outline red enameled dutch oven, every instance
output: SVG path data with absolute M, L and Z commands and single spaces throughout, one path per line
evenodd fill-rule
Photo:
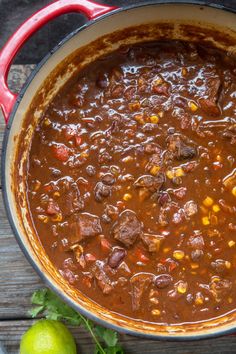
M 38 239 L 30 218 L 26 196 L 26 164 L 28 151 L 34 130 L 45 108 L 63 84 L 78 70 L 88 63 L 103 54 L 111 51 L 123 44 L 162 39 L 180 39 L 196 41 L 206 41 L 214 43 L 217 47 L 236 52 L 236 14 L 229 10 L 214 6 L 207 6 L 202 3 L 194 2 L 158 1 L 154 3 L 132 6 L 121 9 L 97 4 L 88 0 L 58 0 L 39 11 L 26 21 L 10 38 L 0 53 L 0 103 L 6 122 L 6 130 L 3 146 L 2 169 L 2 183 L 5 204 L 9 220 L 17 240 L 26 256 L 40 276 L 45 280 L 46 284 L 62 297 L 66 302 L 89 318 L 101 324 L 129 334 L 150 337 L 155 339 L 176 340 L 189 340 L 217 336 L 236 331 L 236 312 L 224 315 L 220 318 L 197 323 L 182 324 L 170 326 L 153 323 L 146 323 L 138 319 L 131 319 L 112 312 L 88 299 L 65 280 L 53 266 Z M 43 60 L 36 68 L 18 96 L 10 91 L 7 84 L 7 76 L 12 61 L 18 50 L 33 33 L 53 18 L 72 11 L 85 13 L 89 21 L 86 25 L 70 34 L 51 52 Z

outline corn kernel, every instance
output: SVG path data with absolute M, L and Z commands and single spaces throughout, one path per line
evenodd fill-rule
M 228 246 L 230 247 L 234 247 L 235 245 L 235 241 L 231 240 L 228 242 Z
M 185 254 L 184 252 L 180 250 L 177 250 L 173 252 L 173 257 L 177 260 L 182 260 L 184 258 Z
M 189 107 L 192 112 L 196 112 L 198 108 L 198 106 L 192 101 L 191 100 L 188 104 Z
M 206 216 L 207 217 L 203 217 L 202 219 L 202 223 L 205 227 L 206 226 L 210 224 L 210 221 L 208 217 Z
M 172 171 L 170 170 L 169 169 L 166 173 L 166 175 L 169 179 L 173 179 L 174 177 L 174 175 Z
M 196 294 L 195 303 L 197 305 L 202 305 L 204 302 L 203 296 L 200 294 Z
M 207 207 L 208 207 L 212 206 L 214 202 L 212 198 L 208 196 L 209 197 L 207 197 L 203 200 L 203 204 Z
M 135 102 L 131 102 L 128 104 L 130 111 L 135 111 L 139 110 L 141 106 L 140 102 L 136 101 Z
M 160 169 L 160 166 L 155 165 L 151 167 L 153 168 L 150 169 L 150 173 L 154 176 L 156 176 Z
M 48 216 L 42 215 L 38 215 L 38 219 L 44 223 L 47 223 L 49 219 Z
M 186 283 L 182 281 L 180 281 L 177 287 L 177 289 L 178 293 L 183 294 L 185 294 L 187 290 L 187 283 Z
M 184 66 L 181 71 L 183 76 L 186 76 L 187 72 L 187 70 Z
M 217 154 L 216 159 L 218 162 L 222 162 L 222 158 L 219 154 L 218 156 Z
M 184 172 L 182 168 L 178 168 L 174 171 L 175 177 L 183 177 L 184 176 Z
M 43 122 L 44 125 L 47 126 L 51 125 L 51 120 L 49 118 L 45 118 Z
M 151 311 L 152 315 L 156 316 L 160 316 L 161 312 L 160 310 L 156 309 L 155 309 Z
M 166 246 L 163 250 L 164 253 L 168 253 L 171 249 L 172 248 L 167 247 Z
M 199 268 L 199 264 L 195 263 L 191 263 L 191 267 L 192 269 L 196 269 Z
M 127 162 L 132 162 L 133 161 L 133 157 L 129 155 L 129 156 L 126 157 L 122 159 L 122 162 L 129 163 Z
M 52 221 L 57 222 L 63 221 L 62 220 L 62 215 L 63 214 L 60 213 L 56 214 L 53 218 L 52 216 Z
M 157 115 L 154 115 L 150 116 L 150 122 L 154 124 L 157 124 L 159 121 L 159 117 Z
M 56 197 L 60 197 L 60 193 L 57 191 L 53 193 L 53 196 Z
M 234 187 L 233 187 L 232 191 L 231 191 L 234 197 L 235 196 L 236 198 L 236 186 Z
M 142 114 L 136 114 L 134 117 L 134 118 L 138 123 L 143 125 L 145 122 L 145 121 Z
M 159 118 L 163 118 L 164 114 L 163 110 L 162 112 L 161 110 L 159 113 L 158 111 L 158 116 Z
M 157 86 L 162 84 L 163 83 L 163 79 L 160 77 L 154 81 L 154 85 Z
M 230 269 L 231 267 L 231 262 L 227 261 L 225 261 L 225 265 L 227 269 Z
M 41 182 L 37 180 L 36 180 L 34 185 L 33 190 L 36 191 L 40 188 L 41 184 Z
M 153 297 L 149 299 L 149 301 L 156 305 L 160 304 L 159 303 L 159 300 L 155 297 Z
M 89 153 L 87 152 L 83 152 L 80 154 L 81 158 L 87 158 L 89 155 Z
M 125 195 L 124 193 L 123 199 L 124 201 L 128 201 L 132 199 L 132 195 L 130 193 L 126 193 Z
M 228 301 L 230 304 L 233 302 L 233 298 L 231 297 L 230 298 L 229 296 Z
M 220 211 L 220 206 L 218 204 L 214 204 L 212 207 L 212 210 L 216 213 Z

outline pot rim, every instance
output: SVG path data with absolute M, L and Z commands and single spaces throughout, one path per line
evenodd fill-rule
M 37 264 L 30 252 L 26 249 L 13 219 L 7 191 L 7 179 L 5 173 L 5 167 L 7 159 L 6 153 L 9 139 L 10 131 L 17 111 L 21 101 L 27 90 L 34 78 L 51 56 L 72 38 L 85 29 L 102 20 L 115 14 L 125 11 L 148 6 L 163 5 L 191 5 L 211 8 L 236 14 L 236 9 L 228 7 L 223 5 L 211 3 L 207 3 L 203 0 L 156 0 L 142 3 L 134 4 L 118 8 L 95 19 L 90 20 L 67 35 L 47 54 L 43 58 L 35 67 L 29 76 L 21 89 L 10 115 L 9 119 L 6 125 L 2 146 L 1 171 L 2 194 L 8 220 L 16 240 L 20 248 L 27 260 L 45 284 L 48 287 L 52 290 L 66 303 L 86 317 L 102 326 L 110 328 L 120 333 L 126 334 L 137 337 L 156 340 L 175 342 L 185 342 L 218 337 L 235 333 L 236 329 L 236 319 L 233 327 L 224 330 L 215 328 L 211 333 L 186 335 L 179 335 L 178 333 L 174 335 L 159 335 L 140 332 L 116 325 L 101 319 L 95 314 L 85 309 L 73 300 L 51 281 L 50 277 L 43 272 Z

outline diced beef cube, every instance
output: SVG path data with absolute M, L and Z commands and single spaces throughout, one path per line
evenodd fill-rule
M 102 228 L 100 222 L 100 218 L 97 216 L 92 214 L 86 213 L 80 213 L 82 214 L 75 215 L 74 218 L 74 222 L 70 224 L 70 232 L 68 236 L 68 238 L 71 244 L 77 243 L 84 239 L 88 239 L 92 237 L 96 236 L 102 233 Z
M 67 216 L 69 216 L 74 213 L 79 211 L 83 210 L 84 206 L 84 202 L 81 196 L 78 188 L 76 185 L 73 185 L 69 188 L 71 189 L 66 190 L 64 195 L 63 200 L 64 201 L 62 206 L 64 214 Z
M 111 193 L 111 187 L 107 185 L 102 182 L 98 182 L 95 187 L 94 190 L 94 196 L 96 201 L 98 202 L 102 202 L 104 199 L 105 198 L 109 197 Z
M 227 129 L 224 129 L 222 133 L 223 137 L 230 140 L 231 144 L 235 144 L 236 142 L 236 124 L 235 124 L 231 125 L 232 126 L 225 128 Z
M 152 234 L 144 233 L 141 237 L 142 240 L 147 247 L 149 252 L 158 252 L 162 243 L 163 243 L 164 239 L 165 239 L 164 236 Z
M 116 223 L 114 225 L 112 231 L 114 238 L 124 244 L 127 248 L 133 245 L 138 237 L 142 235 L 142 229 L 143 225 L 142 224 L 138 219 L 136 215 L 133 211 L 129 210 L 125 210 L 120 214 L 118 219 Z
M 222 279 L 215 281 L 215 279 L 213 279 L 210 283 L 209 285 L 210 291 L 217 302 L 221 302 L 228 294 L 232 287 L 232 283 L 230 280 L 226 279 Z
M 197 149 L 195 145 L 187 138 L 182 135 L 178 134 L 175 134 L 168 136 L 167 141 L 168 148 L 174 155 L 174 156 L 177 160 L 181 160 L 190 159 L 196 156 L 197 154 Z
M 92 272 L 97 281 L 98 285 L 104 294 L 110 294 L 114 287 L 112 282 L 104 270 L 104 263 L 100 261 L 96 261 L 96 262 L 92 269 Z
M 227 272 L 228 268 L 227 267 L 227 261 L 226 261 L 222 259 L 218 259 L 216 260 L 212 262 L 211 261 L 211 266 L 214 271 L 218 274 L 222 274 L 226 272 Z
M 218 105 L 219 98 L 220 94 L 221 80 L 217 77 L 210 79 L 207 82 L 208 86 L 207 93 L 207 97 L 201 98 L 199 100 L 200 105 L 203 110 L 204 111 L 208 114 L 212 116 L 216 116 L 220 114 L 220 109 Z
M 158 175 L 156 176 L 148 175 L 144 175 L 138 178 L 134 183 L 134 187 L 139 188 L 144 188 L 148 189 L 151 193 L 153 193 L 160 190 L 161 187 L 165 181 L 165 175 L 162 173 L 158 173 Z
M 188 241 L 188 244 L 191 248 L 196 249 L 202 250 L 204 247 L 205 243 L 202 235 L 200 234 L 196 234 L 191 236 L 190 237 Z
M 184 211 L 187 217 L 193 216 L 194 215 L 198 212 L 198 208 L 197 204 L 193 201 L 188 201 L 184 206 Z
M 137 273 L 132 277 L 130 281 L 131 285 L 132 306 L 132 307 L 134 311 L 136 311 L 140 309 L 141 303 L 142 298 L 145 291 L 148 287 L 153 281 L 154 279 L 154 275 L 150 273 Z

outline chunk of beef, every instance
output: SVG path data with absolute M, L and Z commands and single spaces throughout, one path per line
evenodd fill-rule
M 112 251 L 110 255 L 109 256 L 108 261 L 108 265 L 112 268 L 117 268 L 123 260 L 125 258 L 126 254 L 127 253 L 125 249 L 119 247 L 115 247 Z
M 155 280 L 155 284 L 158 289 L 163 289 L 169 286 L 173 281 L 173 279 L 171 275 L 167 274 L 161 274 L 157 276 L 156 276 Z
M 221 80 L 217 77 L 209 79 L 208 78 L 207 86 L 208 86 L 206 94 L 206 97 L 202 98 L 199 99 L 199 101 L 200 105 L 203 110 L 203 111 L 212 116 L 216 116 L 220 114 L 220 109 L 218 105 L 219 98 L 220 94 Z
M 102 182 L 98 182 L 95 187 L 94 190 L 94 196 L 96 201 L 98 202 L 102 202 L 104 199 L 105 198 L 109 197 L 111 193 L 111 187 L 107 185 Z
M 229 139 L 231 144 L 236 144 L 236 124 L 234 124 L 229 127 L 225 128 L 222 133 L 223 137 L 227 139 Z
M 214 271 L 218 274 L 222 274 L 226 272 L 227 272 L 228 268 L 229 270 L 230 263 L 222 259 L 216 259 L 215 261 L 211 262 L 211 266 Z
M 202 250 L 204 247 L 205 243 L 203 237 L 200 233 L 197 233 L 191 236 L 190 237 L 188 241 L 188 246 L 189 246 L 193 249 L 197 249 Z
M 197 149 L 193 142 L 184 136 L 179 134 L 174 134 L 169 136 L 168 136 L 167 140 L 168 150 L 172 152 L 174 156 L 177 160 L 181 160 L 190 159 L 196 156 L 197 154 Z
M 184 208 L 185 215 L 188 217 L 195 215 L 198 211 L 198 207 L 196 203 L 193 201 L 187 201 L 189 202 L 185 203 Z
M 232 287 L 232 283 L 230 280 L 226 279 L 212 279 L 212 280 L 209 285 L 209 287 L 210 291 L 217 302 L 221 302 L 228 294 Z
M 104 263 L 101 261 L 96 261 L 92 269 L 92 273 L 97 281 L 98 285 L 104 294 L 110 294 L 114 287 L 113 283 L 112 282 L 104 270 Z
M 165 181 L 165 175 L 162 173 L 158 173 L 158 175 L 156 176 L 148 175 L 144 175 L 138 178 L 134 183 L 134 187 L 139 188 L 145 188 L 151 192 L 152 193 L 159 191 Z
M 141 235 L 141 238 L 143 242 L 147 247 L 149 252 L 158 252 L 160 249 L 160 247 L 164 240 L 165 239 L 164 236 L 152 234 L 144 233 L 145 234 Z
M 223 179 L 223 184 L 226 188 L 230 190 L 235 186 L 236 186 L 236 170 L 235 168 L 232 172 Z
M 70 232 L 68 236 L 70 243 L 73 244 L 77 243 L 84 239 L 88 239 L 92 237 L 96 236 L 102 233 L 102 228 L 100 223 L 100 219 L 98 216 L 88 213 L 80 213 L 82 214 L 75 215 L 74 218 L 74 222 L 70 223 Z
M 124 244 L 127 248 L 133 245 L 137 238 L 138 237 L 142 235 L 142 229 L 143 225 L 142 224 L 138 219 L 136 215 L 133 211 L 129 210 L 124 210 L 119 216 L 118 220 L 117 221 L 114 225 L 112 229 L 112 233 L 115 239 L 119 241 Z
M 148 287 L 153 281 L 154 279 L 154 275 L 150 273 L 137 273 L 130 279 L 131 287 L 132 307 L 134 311 L 136 311 L 140 309 L 141 303 L 142 298 L 145 291 Z
M 66 190 L 64 195 L 63 196 L 63 203 L 62 207 L 64 215 L 67 216 L 68 216 L 76 212 L 83 210 L 84 206 L 84 202 L 81 196 L 80 195 L 79 190 L 77 186 L 70 186 L 72 187 L 68 190 Z
M 115 178 L 113 174 L 109 173 L 105 174 L 102 178 L 102 180 L 103 184 L 108 185 L 113 185 L 115 182 Z

